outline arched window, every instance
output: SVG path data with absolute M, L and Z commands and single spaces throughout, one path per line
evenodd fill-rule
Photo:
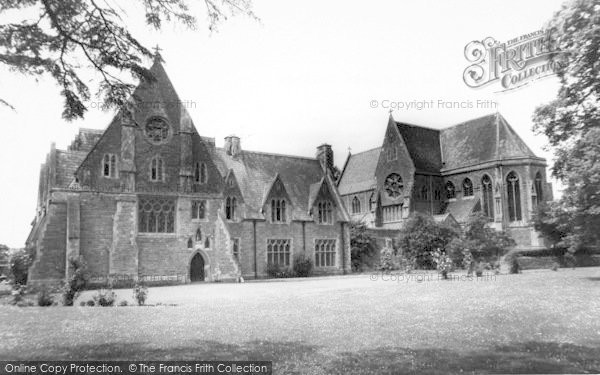
M 491 179 L 488 175 L 484 175 L 481 182 L 482 188 L 482 203 L 483 211 L 484 215 L 491 219 L 495 218 L 494 217 L 494 213 L 493 190 L 493 184 Z
M 163 181 L 164 177 L 164 164 L 163 159 L 157 156 L 151 160 L 150 180 L 155 181 Z
M 333 216 L 332 205 L 330 201 L 323 201 L 318 203 L 318 223 L 321 224 L 332 224 L 333 222 Z
M 543 183 L 542 176 L 540 172 L 537 172 L 535 176 L 534 185 L 537 203 L 538 205 L 543 202 Z
M 397 159 L 397 151 L 395 146 L 390 145 L 387 151 L 388 161 L 392 161 Z
M 188 240 L 187 244 L 187 248 L 191 249 L 192 247 L 193 249 L 193 241 L 191 237 Z
M 360 213 L 361 211 L 361 206 L 359 198 L 356 196 L 355 195 L 352 201 L 352 213 L 355 214 Z
M 429 190 L 427 186 L 425 184 L 421 189 L 420 196 L 421 200 L 428 200 L 429 196 Z
M 202 235 L 201 228 L 199 227 L 196 232 L 195 237 L 196 242 L 200 242 L 202 239 Z
M 454 184 L 450 181 L 449 180 L 446 184 L 445 188 L 446 190 L 446 197 L 447 199 L 451 199 L 455 198 L 455 188 Z
M 510 172 L 507 176 L 506 180 L 507 184 L 508 209 L 509 215 L 509 221 L 519 221 L 522 219 L 521 210 L 521 203 L 520 192 L 519 179 L 515 172 Z
M 284 199 L 272 199 L 271 202 L 271 221 L 274 222 L 286 222 L 286 200 Z
M 117 175 L 117 160 L 116 155 L 112 154 L 105 154 L 102 160 L 102 175 L 105 177 L 115 178 Z
M 234 220 L 235 219 L 237 202 L 235 197 L 227 197 L 226 200 L 226 204 L 225 209 L 226 219 L 230 220 Z
M 205 184 L 206 183 L 208 179 L 207 168 L 205 163 L 201 163 L 200 166 L 200 182 L 201 184 Z
M 375 195 L 374 197 L 374 192 L 370 195 L 369 202 L 369 209 L 370 211 L 374 211 L 376 206 Z
M 211 242 L 209 237 L 207 235 L 204 242 L 204 248 L 210 248 Z
M 463 181 L 463 195 L 464 197 L 473 196 L 473 185 L 472 181 L 468 178 L 465 178 Z

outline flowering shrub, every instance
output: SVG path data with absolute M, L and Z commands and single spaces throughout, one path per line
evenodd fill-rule
M 115 302 L 116 296 L 116 295 L 113 290 L 100 289 L 97 293 L 97 294 L 93 296 L 93 299 L 96 305 L 100 306 L 105 307 L 113 306 Z
M 448 279 L 448 274 L 452 269 L 452 261 L 449 256 L 447 256 L 445 252 L 441 251 L 438 247 L 433 253 L 432 256 L 433 261 L 436 265 L 437 270 L 441 274 L 444 279 Z
M 380 256 L 380 262 L 379 269 L 383 271 L 390 271 L 394 269 L 393 256 L 393 249 L 386 247 L 385 247 L 381 249 Z
M 143 285 L 139 283 L 136 283 L 134 287 L 133 292 L 134 298 L 140 306 L 144 305 L 148 295 L 148 289 Z

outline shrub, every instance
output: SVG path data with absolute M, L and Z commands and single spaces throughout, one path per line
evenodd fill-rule
M 94 300 L 88 300 L 86 303 L 86 305 L 91 307 L 95 306 L 95 304 Z
M 509 273 L 513 274 L 517 274 L 520 273 L 520 267 L 517 256 L 511 256 L 510 259 L 509 266 L 510 264 Z
M 553 271 L 557 271 L 559 267 L 559 264 L 556 262 L 555 261 L 552 265 L 551 270 Z
M 451 259 L 444 252 L 439 249 L 436 249 L 433 254 L 433 260 L 439 273 L 442 275 L 443 279 L 448 279 L 447 274 L 451 271 L 453 263 Z
M 116 294 L 110 289 L 100 289 L 97 293 L 97 294 L 93 296 L 93 299 L 96 305 L 104 307 L 109 307 L 114 305 L 116 297 Z
M 483 276 L 484 266 L 481 262 L 478 262 L 475 268 L 476 277 L 481 277 Z
M 24 299 L 26 294 L 26 286 L 24 285 L 15 285 L 11 293 L 11 295 L 10 304 L 15 305 L 19 305 L 23 303 L 24 303 Z
M 18 249 L 13 252 L 10 256 L 9 261 L 9 267 L 13 282 L 18 285 L 25 285 L 27 282 L 28 274 L 28 270 L 33 260 L 33 249 Z
M 148 295 L 148 289 L 144 285 L 140 283 L 136 283 L 134 288 L 133 291 L 134 298 L 140 306 L 144 305 Z
M 119 306 L 123 307 L 128 306 L 128 302 L 125 300 L 123 300 L 119 302 Z
M 351 258 L 351 262 L 353 271 L 361 271 L 373 267 L 373 259 L 376 253 L 375 241 L 368 231 L 366 224 L 359 222 L 350 222 L 350 236 Z
M 304 254 L 299 254 L 294 258 L 293 265 L 293 270 L 294 274 L 298 277 L 308 277 L 312 274 L 313 264 L 312 260 Z
M 44 307 L 51 306 L 54 304 L 54 298 L 51 293 L 51 292 L 48 288 L 44 287 L 38 292 L 37 299 L 37 305 L 40 306 Z
M 381 249 L 380 262 L 379 269 L 382 271 L 390 271 L 394 269 L 393 256 L 393 249 L 385 247 Z
M 270 263 L 268 263 L 267 266 L 267 275 L 270 277 L 276 278 L 280 274 L 281 270 L 278 264 Z
M 84 301 L 82 301 L 78 304 L 82 307 L 86 306 L 86 302 Z
M 87 283 L 87 277 L 86 266 L 81 257 L 77 258 L 69 258 L 69 264 L 72 271 L 71 275 L 64 285 L 63 290 L 63 302 L 65 306 L 72 306 L 74 301 L 74 300 L 85 287 Z

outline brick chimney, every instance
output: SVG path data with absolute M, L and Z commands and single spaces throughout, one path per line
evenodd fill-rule
M 227 154 L 233 157 L 237 157 L 241 152 L 241 144 L 239 136 L 231 135 L 226 137 L 225 138 L 225 142 L 224 147 Z
M 328 170 L 333 172 L 334 164 L 334 157 L 331 145 L 327 144 L 323 144 L 319 146 L 318 145 L 317 150 L 316 157 L 319 161 L 323 170 Z

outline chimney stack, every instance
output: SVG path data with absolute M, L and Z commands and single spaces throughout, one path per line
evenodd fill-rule
M 237 157 L 241 152 L 241 144 L 239 136 L 231 135 L 226 137 L 225 138 L 225 142 L 224 147 L 227 154 L 233 157 Z
M 328 170 L 333 173 L 334 167 L 334 157 L 331 145 L 327 144 L 323 144 L 317 147 L 317 152 L 316 157 L 319 161 L 324 171 Z

